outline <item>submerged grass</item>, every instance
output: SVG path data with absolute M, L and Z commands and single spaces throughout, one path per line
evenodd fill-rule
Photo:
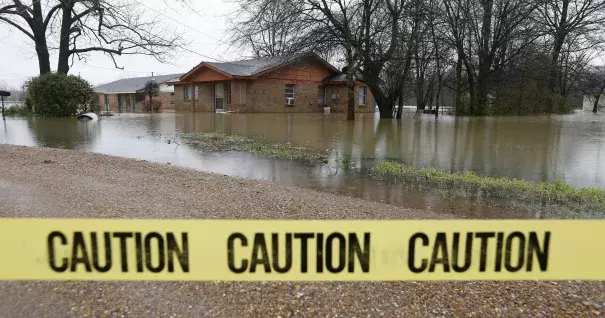
M 185 143 L 194 146 L 199 149 L 209 151 L 235 151 L 246 152 L 261 156 L 283 159 L 295 160 L 299 160 L 311 163 L 328 163 L 328 157 L 326 153 L 316 150 L 303 147 L 297 147 L 287 144 L 270 142 L 265 140 L 258 140 L 242 136 L 213 132 L 211 133 L 183 133 L 179 136 Z
M 539 200 L 540 204 L 556 204 L 576 206 L 595 211 L 605 211 L 605 189 L 597 188 L 575 188 L 559 180 L 552 182 L 530 182 L 511 178 L 482 176 L 473 172 L 457 173 L 450 173 L 433 168 L 417 168 L 391 161 L 383 161 L 374 166 L 371 171 L 374 176 L 380 178 L 390 177 L 404 180 L 419 184 L 426 184 L 446 190 L 456 190 L 455 192 L 470 196 L 475 195 L 480 196 L 534 201 Z
M 32 115 L 32 112 L 30 108 L 29 108 L 25 105 L 18 105 L 14 106 L 5 108 L 4 115 L 7 116 L 21 116 L 23 117 Z

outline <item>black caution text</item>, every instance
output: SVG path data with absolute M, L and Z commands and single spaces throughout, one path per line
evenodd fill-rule
M 145 233 L 137 232 L 74 232 L 68 233 L 57 231 L 52 231 L 47 238 L 48 262 L 51 269 L 56 272 L 109 272 L 115 265 L 123 272 L 149 272 L 154 273 L 182 271 L 189 272 L 188 234 L 184 233 L 177 235 L 171 232 L 162 233 L 154 232 Z
M 370 232 L 359 235 L 355 233 L 344 233 L 335 232 L 331 233 L 257 233 L 248 236 L 241 233 L 232 233 L 227 240 L 227 247 L 228 251 L 227 260 L 229 269 L 234 273 L 255 272 L 273 273 L 286 273 L 292 270 L 300 271 L 302 273 L 314 272 L 319 273 L 327 272 L 334 273 L 346 272 L 353 273 L 357 271 L 368 273 L 370 269 Z
M 418 232 L 412 235 L 409 240 L 408 259 L 409 270 L 414 273 L 433 272 L 464 272 L 471 270 L 482 272 L 490 271 L 499 272 L 503 271 L 510 272 L 526 271 L 530 272 L 534 270 L 546 271 L 548 267 L 549 246 L 551 233 L 547 231 L 542 233 L 532 232 L 525 233 L 517 231 L 509 233 L 499 232 L 456 232 L 450 233 L 440 232 L 430 236 L 422 232 Z

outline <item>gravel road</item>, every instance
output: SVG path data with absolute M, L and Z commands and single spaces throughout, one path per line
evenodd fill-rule
M 0 317 L 43 316 L 53 317 L 76 316 L 206 316 L 211 317 L 254 316 L 310 317 L 319 316 L 395 316 L 399 317 L 432 316 L 599 316 L 605 309 L 605 282 L 439 282 L 325 283 L 122 282 L 0 282 Z M 230 177 L 134 160 L 67 150 L 0 145 L 0 217 L 144 218 L 199 219 L 239 218 L 252 219 L 386 219 L 453 218 L 453 216 L 403 208 L 310 190 Z

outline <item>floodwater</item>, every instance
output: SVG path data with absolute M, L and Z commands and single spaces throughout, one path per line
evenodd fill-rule
M 506 176 L 532 181 L 550 181 L 560 179 L 576 187 L 592 186 L 605 187 L 605 115 L 580 112 L 572 115 L 557 116 L 460 118 L 442 116 L 437 119 L 429 115 L 421 115 L 414 119 L 412 113 L 401 120 L 382 120 L 371 114 L 359 114 L 354 122 L 346 121 L 343 114 L 244 114 L 172 113 L 148 115 L 133 114 L 102 117 L 97 121 L 79 122 L 74 119 L 48 118 L 6 118 L 0 125 L 0 143 L 74 149 L 170 164 L 246 178 L 261 179 L 288 185 L 307 187 L 380 202 L 477 218 L 522 218 L 543 217 L 540 212 L 530 213 L 513 208 L 505 202 L 491 201 L 487 202 L 478 198 L 465 199 L 445 197 L 433 191 L 414 189 L 405 184 L 376 181 L 367 175 L 366 170 L 382 159 L 394 159 L 418 167 L 434 167 L 448 171 L 471 171 L 492 176 Z M 209 132 L 213 131 L 237 134 L 319 149 L 329 153 L 331 164 L 311 165 L 294 161 L 256 157 L 249 154 L 233 152 L 214 153 L 200 151 L 178 142 L 174 137 L 178 132 Z M 351 158 L 353 170 L 334 163 L 344 157 Z

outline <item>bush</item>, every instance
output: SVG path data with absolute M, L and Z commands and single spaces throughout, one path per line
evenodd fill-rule
M 152 100 L 151 104 L 153 108 L 153 112 L 157 112 L 160 109 L 162 105 L 162 101 L 160 100 Z M 145 100 L 142 104 L 142 110 L 145 112 L 149 112 L 150 110 L 150 102 L 149 100 Z
M 521 83 L 517 83 L 513 85 L 501 86 L 491 93 L 494 97 L 490 99 L 489 103 L 486 107 L 484 114 L 490 116 L 513 115 L 527 115 L 556 114 L 567 114 L 572 112 L 574 107 L 571 99 L 553 93 L 542 87 L 536 81 L 526 81 Z M 470 101 L 468 95 L 463 95 L 460 104 L 455 106 L 455 114 L 463 116 L 471 116 L 476 115 L 470 112 Z
M 64 73 L 47 73 L 31 79 L 26 83 L 28 99 L 28 106 L 33 108 L 33 112 L 38 115 L 64 117 L 77 115 L 79 112 L 99 111 L 98 95 L 92 89 L 91 85 L 85 80 L 77 76 L 62 74 Z
M 32 114 L 31 110 L 25 104 L 23 105 L 19 105 L 6 108 L 4 114 L 6 116 L 28 116 Z

